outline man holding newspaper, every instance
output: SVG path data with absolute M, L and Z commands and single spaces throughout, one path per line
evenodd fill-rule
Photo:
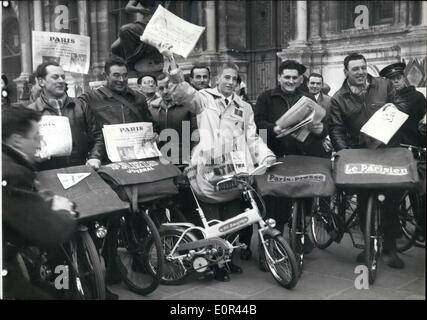
M 190 162 L 190 169 L 188 173 L 191 185 L 198 196 L 203 201 L 202 205 L 208 219 L 213 219 L 212 215 L 220 215 L 214 218 L 226 219 L 242 210 L 236 202 L 240 194 L 239 188 L 235 188 L 219 191 L 212 182 L 216 178 L 215 170 L 221 171 L 218 175 L 222 175 L 222 171 L 234 166 L 234 171 L 242 170 L 248 172 L 253 169 L 255 163 L 261 164 L 275 162 L 275 156 L 263 141 L 257 134 L 251 106 L 234 94 L 234 89 L 237 85 L 238 67 L 231 63 L 224 64 L 218 71 L 217 87 L 205 89 L 198 91 L 189 84 L 185 82 L 181 71 L 176 65 L 170 45 L 164 43 L 159 46 L 160 51 L 171 66 L 170 79 L 170 89 L 175 103 L 190 107 L 193 113 L 197 114 L 197 122 L 200 133 L 200 142 L 193 150 Z M 215 279 L 228 282 L 229 278 L 228 272 L 225 268 L 215 270 Z M 241 242 L 250 246 L 251 230 L 240 230 Z M 232 273 L 241 273 L 242 269 L 231 262 L 228 267 Z M 209 172 L 214 176 L 208 174 L 208 168 L 210 164 L 217 164 L 221 166 Z M 219 158 L 222 162 L 218 163 Z
M 341 88 L 335 93 L 331 99 L 329 126 L 329 132 L 332 143 L 336 152 L 344 149 L 375 148 L 381 146 L 399 146 L 399 134 L 393 135 L 398 128 L 391 132 L 394 121 L 377 122 L 384 117 L 389 118 L 388 113 L 397 119 L 400 113 L 395 105 L 395 91 L 392 83 L 388 79 L 373 77 L 367 73 L 367 63 L 364 55 L 353 53 L 344 58 L 344 71 L 346 78 Z M 401 231 L 398 218 L 397 202 L 400 198 L 399 191 L 394 192 L 386 192 L 386 199 L 384 205 L 387 214 L 383 215 L 384 247 L 383 254 L 388 265 L 393 268 L 404 268 L 404 262 L 396 255 L 396 239 Z M 357 195 L 358 201 L 358 208 L 366 208 L 368 193 L 360 191 Z M 358 211 L 361 221 L 360 225 L 365 226 L 366 213 L 363 209 Z M 364 259 L 364 251 L 357 256 L 357 262 L 362 263 Z M 387 137 L 383 135 L 387 133 Z
M 256 123 L 259 130 L 267 130 L 267 141 L 268 145 L 278 157 L 289 155 L 301 155 L 323 157 L 327 157 L 327 153 L 323 147 L 322 141 L 327 134 L 324 122 L 325 110 L 316 103 L 313 95 L 302 91 L 299 86 L 306 68 L 296 61 L 286 60 L 280 64 L 278 72 L 278 86 L 261 94 L 258 98 L 254 110 Z M 291 211 L 291 201 L 286 198 L 268 197 L 266 201 L 268 214 L 276 219 L 279 230 L 283 230 Z M 314 247 L 311 242 L 306 240 L 304 246 L 305 253 L 309 253 Z M 307 235 L 304 239 L 310 239 Z

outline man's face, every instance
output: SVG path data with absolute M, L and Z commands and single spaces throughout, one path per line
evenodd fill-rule
M 280 85 L 282 90 L 286 92 L 294 92 L 296 89 L 300 84 L 300 76 L 297 70 L 293 69 L 284 69 L 280 75 L 278 75 L 278 81 Z
M 316 95 L 321 91 L 323 83 L 322 78 L 312 76 L 309 78 L 308 85 L 309 92 L 315 95 Z
M 404 78 L 403 74 L 398 74 L 391 77 L 390 78 L 391 82 L 393 83 L 394 87 L 396 90 L 400 90 L 406 87 L 405 76 Z
M 226 97 L 231 96 L 235 88 L 237 85 L 237 80 L 238 72 L 235 70 L 230 68 L 226 68 L 222 72 L 218 77 L 217 83 L 218 89 L 218 91 Z
M 156 85 L 155 81 L 152 77 L 148 76 L 146 76 L 141 79 L 140 90 L 145 94 L 151 94 L 155 93 L 156 89 Z
M 53 65 L 50 65 L 45 68 L 47 73 L 45 78 L 39 78 L 39 84 L 44 90 L 47 95 L 56 98 L 60 98 L 64 96 L 66 87 L 65 78 L 65 74 L 62 67 L 58 67 Z
M 39 127 L 37 122 L 35 121 L 31 121 L 31 127 L 29 131 L 24 135 L 18 134 L 15 147 L 19 150 L 25 154 L 32 160 L 34 159 L 34 156 L 40 144 Z
M 126 66 L 111 65 L 109 73 L 106 77 L 107 83 L 107 87 L 114 91 L 121 92 L 123 92 L 127 90 L 128 80 L 128 71 L 126 67 Z
M 193 70 L 193 78 L 190 77 L 190 81 L 193 86 L 198 90 L 208 88 L 210 79 L 209 73 L 207 69 L 205 68 L 197 68 Z
M 362 59 L 358 60 L 353 60 L 349 61 L 348 68 L 348 70 L 344 70 L 346 76 L 351 85 L 359 86 L 363 85 L 366 83 L 367 75 L 367 63 Z
M 158 80 L 158 91 L 161 97 L 164 101 L 169 102 L 172 100 L 171 93 L 169 90 L 169 78 L 167 77 L 161 80 Z

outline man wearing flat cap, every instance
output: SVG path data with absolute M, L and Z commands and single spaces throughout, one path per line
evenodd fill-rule
M 401 143 L 406 144 L 426 147 L 426 140 L 420 133 L 418 129 L 418 123 L 425 116 L 427 104 L 424 95 L 416 90 L 414 86 L 408 85 L 404 72 L 406 66 L 405 63 L 394 63 L 383 68 L 380 72 L 380 76 L 390 79 L 393 84 L 396 91 L 395 103 L 401 111 L 406 113 L 409 116 L 398 132 Z
M 315 97 L 310 93 L 303 91 L 301 87 L 303 80 L 303 75 L 306 70 L 305 66 L 293 60 L 286 60 L 280 64 L 278 72 L 278 81 L 279 85 L 275 88 L 264 92 L 258 97 L 254 110 L 254 117 L 258 129 L 267 129 L 267 146 L 274 152 L 277 157 L 281 157 L 287 155 L 303 155 L 323 157 L 326 153 L 321 142 L 326 135 L 326 130 L 323 123 L 309 125 L 310 134 L 303 143 L 290 136 L 281 137 L 282 128 L 276 125 L 276 121 L 296 103 L 301 97 L 305 96 L 315 101 Z M 283 230 L 283 227 L 288 220 L 287 215 L 290 214 L 291 202 L 286 198 L 277 198 L 269 197 L 266 199 L 267 209 L 267 213 L 276 219 L 279 230 Z M 308 253 L 312 250 L 313 246 L 306 235 L 304 246 L 304 252 Z

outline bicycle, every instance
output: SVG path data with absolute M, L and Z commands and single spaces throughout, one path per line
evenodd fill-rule
M 264 196 L 270 196 L 288 199 L 292 200 L 292 208 L 288 224 L 283 227 L 283 234 L 289 233 L 290 244 L 297 260 L 299 277 L 302 273 L 304 260 L 304 244 L 306 240 L 306 236 L 310 221 L 305 218 L 310 217 L 311 208 L 314 207 L 315 200 L 319 197 L 329 197 L 335 193 L 335 185 L 332 176 L 330 160 L 323 158 L 304 156 L 290 155 L 278 160 L 282 162 L 282 166 L 277 166 L 266 175 L 256 177 L 257 189 Z
M 425 249 L 425 204 L 426 199 L 425 190 L 423 192 L 415 191 L 406 191 L 402 196 L 399 202 L 399 219 L 402 231 L 402 236 L 397 241 L 397 251 L 402 252 L 406 251 L 414 245 Z M 414 153 L 414 158 L 418 161 L 420 165 L 419 169 L 425 168 L 426 154 L 426 148 L 418 147 L 401 143 L 401 146 L 406 148 Z M 425 189 L 425 181 L 423 181 L 424 187 Z
M 69 276 L 71 292 L 75 293 L 71 296 L 80 299 L 94 299 L 101 300 L 105 299 L 106 292 L 104 276 L 105 270 L 101 254 L 102 248 L 97 242 L 104 242 L 108 230 L 99 221 L 116 214 L 120 214 L 129 209 L 128 204 L 122 202 L 101 179 L 94 170 L 87 166 L 75 166 L 38 172 L 37 177 L 40 184 L 40 190 L 52 190 L 50 191 L 41 191 L 47 196 L 57 194 L 68 198 L 73 201 L 79 212 L 77 217 L 78 227 L 75 236 L 59 248 L 47 250 L 31 247 L 23 251 L 22 255 L 29 269 L 33 280 L 49 288 L 54 288 L 56 293 L 64 291 L 55 288 L 55 268 L 62 265 L 65 269 L 64 274 Z M 69 188 L 65 189 L 58 178 L 58 174 L 65 174 L 86 173 L 90 173 L 84 180 Z
M 101 167 L 98 172 L 101 176 L 112 188 L 122 200 L 130 203 L 130 211 L 111 222 L 111 233 L 108 243 L 110 257 L 120 276 L 130 290 L 142 295 L 146 295 L 154 291 L 159 285 L 163 270 L 164 260 L 161 241 L 157 225 L 161 216 L 160 212 L 164 209 L 163 202 L 167 203 L 166 199 L 178 193 L 172 178 L 181 172 L 171 164 L 163 165 L 158 158 L 153 159 L 137 160 L 114 163 Z M 167 170 L 158 172 L 159 167 Z M 148 167 L 150 172 L 146 172 Z
M 106 292 L 104 277 L 104 271 L 100 256 L 94 243 L 91 230 L 102 237 L 102 227 L 96 222 L 84 222 L 80 221 L 75 236 L 69 241 L 58 248 L 46 250 L 42 248 L 30 247 L 22 248 L 19 252 L 25 263 L 26 271 L 30 276 L 30 280 L 39 286 L 51 292 L 53 296 L 72 298 L 76 298 L 82 300 L 105 300 Z M 58 269 L 64 277 L 64 281 L 59 288 L 56 279 L 59 276 Z M 72 289 L 72 295 L 66 293 L 68 289 Z M 57 269 L 58 265 L 62 268 Z
M 151 203 L 138 203 L 136 199 L 132 199 L 129 210 L 117 218 L 108 220 L 109 236 L 106 249 L 112 260 L 121 279 L 132 292 L 143 295 L 148 295 L 158 288 L 163 267 L 163 259 L 161 242 L 157 227 L 153 220 L 150 218 Z M 152 261 L 154 272 L 148 272 L 146 266 L 149 260 Z M 153 245 L 150 249 L 146 244 L 149 238 L 152 241 Z
M 256 173 L 268 169 L 262 165 L 249 174 L 238 174 L 231 176 L 224 176 L 216 185 L 219 190 L 223 190 L 232 186 L 240 186 L 242 190 L 242 196 L 247 205 L 245 211 L 225 221 L 215 220 L 207 220 L 194 192 L 191 187 L 192 193 L 197 205 L 197 211 L 204 227 L 196 226 L 190 223 L 164 223 L 160 229 L 160 234 L 164 251 L 166 267 L 162 279 L 163 284 L 180 284 L 193 272 L 203 273 L 213 266 L 217 265 L 221 267 L 231 261 L 231 256 L 234 249 L 246 247 L 246 245 L 238 243 L 238 237 L 231 242 L 225 237 L 253 224 L 258 224 L 258 231 L 261 247 L 265 256 L 268 268 L 275 280 L 282 286 L 288 289 L 294 288 L 298 281 L 297 266 L 295 257 L 290 246 L 275 227 L 275 219 L 268 219 L 264 221 L 262 217 L 265 216 L 265 206 L 262 199 L 249 183 L 249 178 Z M 256 199 L 262 204 L 263 210 L 260 214 Z
M 348 233 L 352 241 L 354 247 L 359 248 L 363 248 L 363 245 L 357 245 L 354 239 L 352 229 L 359 225 L 359 219 L 356 211 L 357 199 L 355 195 L 346 193 L 343 189 L 332 196 L 330 202 L 321 204 L 325 200 L 320 198 L 315 198 L 311 213 L 311 220 L 310 227 L 313 240 L 316 247 L 323 250 L 329 247 L 333 242 L 340 243 L 345 233 Z
M 364 262 L 368 269 L 369 280 L 369 284 L 373 284 L 376 278 L 378 266 L 378 259 L 381 254 L 382 250 L 384 235 L 382 225 L 386 195 L 392 190 L 412 190 L 418 186 L 418 174 L 415 161 L 411 152 L 402 148 L 381 148 L 379 149 L 345 149 L 338 152 L 334 161 L 336 185 L 343 190 L 353 193 L 357 192 L 360 195 L 361 190 L 366 190 L 367 200 L 365 209 L 358 206 L 357 213 L 361 210 L 366 210 L 366 221 L 363 227 L 364 233 L 364 247 Z M 335 214 L 330 216 L 330 222 L 325 224 L 339 232 L 339 227 L 337 228 L 334 220 Z M 389 210 L 393 210 L 391 203 L 387 202 Z M 322 218 L 318 221 L 327 221 Z M 358 199 L 359 205 L 361 199 Z

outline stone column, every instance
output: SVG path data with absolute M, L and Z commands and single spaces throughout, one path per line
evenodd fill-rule
M 34 0 L 33 3 L 33 12 L 34 26 L 34 30 L 37 31 L 43 31 L 43 13 L 42 4 L 41 0 Z
M 408 5 L 407 1 L 399 1 L 399 12 L 400 18 L 399 22 L 405 26 L 407 25 L 408 21 Z
M 218 26 L 218 51 L 225 51 L 227 48 L 227 42 L 228 34 L 227 29 L 228 25 L 227 21 L 228 17 L 227 12 L 227 1 L 221 0 L 218 4 L 218 18 L 216 22 Z
M 43 12 L 44 18 L 44 30 L 47 31 L 51 31 L 50 24 L 51 7 L 49 1 L 50 0 L 44 0 L 43 4 L 44 8 Z
M 88 2 L 85 0 L 78 0 L 77 8 L 78 12 L 78 20 L 79 34 L 88 36 L 89 35 L 88 30 Z
M 210 53 L 216 52 L 216 15 L 215 11 L 216 9 L 216 5 L 215 1 L 206 1 L 205 13 L 206 15 L 206 45 L 207 43 L 206 51 Z
M 276 54 L 282 61 L 288 59 L 296 60 L 307 66 L 311 64 L 310 59 L 311 53 L 311 49 L 307 45 L 308 22 L 307 15 L 307 1 L 298 0 L 292 3 L 296 3 L 296 16 L 294 20 L 295 22 L 295 39 L 289 42 L 289 47 Z
M 427 1 L 422 1 L 421 4 L 421 25 L 423 26 L 427 26 Z
M 28 89 L 28 83 L 29 77 L 32 72 L 31 31 L 30 25 L 29 8 L 30 2 L 27 0 L 23 1 L 18 1 L 18 18 L 20 22 L 19 25 L 19 31 L 21 51 L 21 73 L 19 77 L 13 81 L 17 84 L 17 92 L 18 102 L 27 102 L 29 98 L 28 92 L 24 93 L 23 91 L 24 87 Z
M 328 5 L 328 20 L 329 24 L 328 28 L 328 32 L 337 32 L 338 30 L 338 5 L 339 5 L 338 1 L 329 1 L 324 5 Z
M 309 14 L 310 20 L 310 39 L 318 40 L 319 38 L 320 40 L 321 19 L 320 21 L 321 14 L 321 10 L 320 6 L 323 5 L 317 1 L 313 1 L 309 3 L 310 7 L 310 16 Z
M 296 2 L 297 6 L 296 19 L 296 33 L 295 40 L 294 42 L 298 43 L 305 44 L 307 40 L 307 1 L 303 0 L 297 0 Z
M 98 54 L 99 62 L 103 65 L 106 59 L 110 54 L 110 44 L 109 33 L 108 10 L 108 1 L 102 0 L 97 3 L 97 7 L 98 11 L 97 13 L 98 29 Z

